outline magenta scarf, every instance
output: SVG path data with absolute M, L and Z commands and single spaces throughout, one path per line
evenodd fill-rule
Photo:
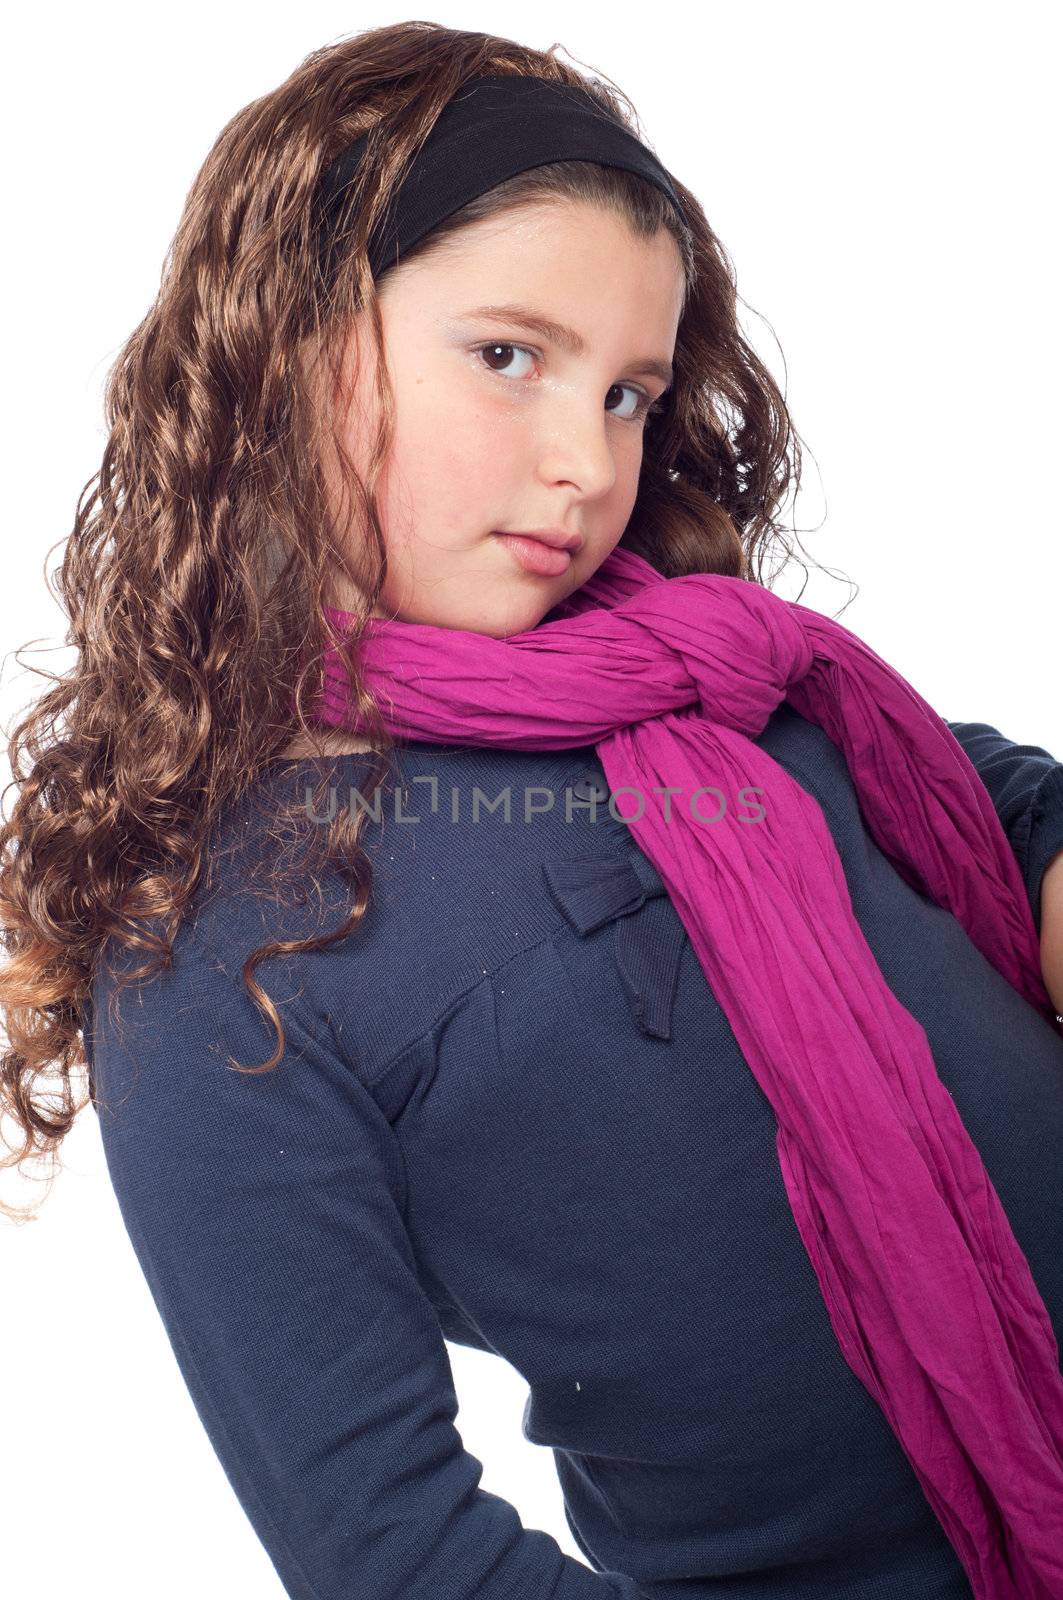
M 622 818 L 663 879 L 714 993 L 777 1119 L 777 1150 L 787 1195 L 844 1357 L 887 1417 L 973 1586 L 983 1600 L 1063 1598 L 1063 1387 L 1059 1351 L 1047 1313 L 984 1165 L 938 1075 L 925 1032 L 889 989 L 855 918 L 837 849 L 816 801 L 753 741 L 784 698 L 843 751 L 869 832 L 909 884 L 955 915 L 979 950 L 1031 1005 L 1056 1022 L 1041 975 L 1037 936 L 1020 871 L 984 784 L 947 726 L 901 675 L 844 626 L 747 580 L 700 573 L 666 580 L 644 559 L 617 547 L 586 583 L 531 630 L 502 640 L 466 631 L 371 618 L 361 646 L 360 668 L 398 737 L 527 750 L 595 746 L 612 791 L 633 785 L 642 814 Z M 766 814 L 758 826 L 705 825 L 692 818 L 689 797 L 709 781 L 727 794 L 759 786 Z M 330 656 L 319 720 L 357 730 L 334 655 Z M 341 632 L 351 616 L 328 608 Z M 670 821 L 660 795 L 671 786 Z

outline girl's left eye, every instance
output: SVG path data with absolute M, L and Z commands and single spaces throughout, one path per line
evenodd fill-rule
M 635 423 L 643 422 L 649 415 L 660 410 L 664 400 L 653 401 L 646 392 L 631 384 L 617 383 L 612 388 L 627 389 L 638 397 L 638 403 L 633 411 L 627 416 L 621 416 L 620 420 Z M 474 353 L 482 358 L 484 352 L 518 352 L 534 358 L 534 352 L 527 348 L 510 342 L 490 342 L 475 347 Z M 495 368 L 488 367 L 497 376 L 506 376 Z M 508 365 L 509 361 L 503 360 L 502 365 Z

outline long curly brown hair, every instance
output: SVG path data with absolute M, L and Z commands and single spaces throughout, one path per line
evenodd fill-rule
M 505 38 L 415 20 L 373 29 L 314 52 L 278 87 L 241 109 L 222 130 L 191 187 L 152 308 L 127 340 L 108 375 L 105 402 L 109 433 L 100 468 L 83 488 L 54 583 L 69 620 L 77 665 L 51 685 L 8 736 L 16 804 L 0 830 L 0 927 L 8 957 L 0 976 L 6 1047 L 0 1059 L 0 1118 L 10 1113 L 22 1136 L 0 1167 L 45 1160 L 56 1175 L 60 1142 L 94 1091 L 83 1040 L 94 981 L 110 947 L 147 959 L 123 968 L 117 986 L 146 979 L 171 962 L 173 936 L 210 870 L 209 840 L 220 816 L 250 791 L 265 768 L 299 734 L 327 770 L 329 740 L 306 714 L 321 689 L 323 658 L 339 641 L 324 611 L 338 570 L 367 597 L 348 653 L 350 693 L 372 746 L 362 790 L 368 802 L 389 774 L 395 743 L 357 673 L 357 639 L 384 586 L 387 558 L 374 490 L 392 438 L 393 401 L 383 360 L 377 364 L 381 418 L 364 482 L 354 472 L 318 383 L 339 387 L 344 336 L 360 307 L 368 309 L 378 356 L 384 342 L 365 243 L 439 112 L 467 80 L 483 73 L 518 73 L 587 87 L 603 110 L 642 137 L 634 107 L 615 85 Z M 780 390 L 737 326 L 735 272 L 693 194 L 677 182 L 689 229 L 655 187 L 624 171 L 575 160 L 527 170 L 464 206 L 403 258 L 408 261 L 473 221 L 532 201 L 572 197 L 620 213 L 640 238 L 668 229 L 680 249 L 687 286 L 667 407 L 648 424 L 637 501 L 622 540 L 668 576 L 709 571 L 763 582 L 767 555 L 794 556 L 777 514 L 800 477 L 801 449 Z M 349 888 L 349 914 L 333 932 L 263 944 L 243 962 L 244 984 L 278 1034 L 271 1058 L 241 1071 L 270 1071 L 285 1054 L 284 1024 L 253 969 L 273 954 L 322 949 L 356 930 L 370 901 L 371 867 L 360 840 L 368 813 L 339 810 L 328 826 L 307 829 Z M 343 206 L 339 269 L 323 268 L 314 189 L 333 156 L 371 128 L 368 154 Z M 326 449 L 340 465 L 347 513 L 333 521 L 322 465 Z M 34 1212 L 0 1204 L 8 1218 L 28 1221 Z

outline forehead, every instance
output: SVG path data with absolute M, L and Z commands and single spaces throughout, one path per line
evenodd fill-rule
M 598 206 L 570 202 L 524 206 L 477 221 L 439 239 L 436 245 L 407 263 L 409 288 L 420 309 L 455 321 L 521 328 L 574 357 L 591 352 L 596 335 L 603 338 L 618 318 L 637 324 L 645 357 L 644 370 L 671 382 L 670 354 L 686 291 L 679 245 L 665 228 L 650 237 L 639 237 L 625 218 Z M 389 278 L 403 276 L 403 262 Z
M 684 276 L 679 244 L 665 226 L 650 235 L 639 234 L 625 215 L 601 204 L 565 198 L 516 204 L 462 225 L 455 230 L 427 236 L 422 247 L 387 273 L 387 279 L 408 277 L 437 280 L 460 286 L 489 276 L 493 284 L 505 273 L 505 292 L 487 291 L 480 298 L 531 301 L 539 284 L 555 277 L 564 280 L 567 267 L 582 276 L 593 271 L 593 287 L 599 287 L 604 273 L 612 278 L 644 274 L 654 281 L 681 282 Z

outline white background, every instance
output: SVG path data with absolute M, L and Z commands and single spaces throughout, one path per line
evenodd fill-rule
M 426 13 L 449 26 L 489 29 L 544 49 L 559 40 L 580 66 L 609 75 L 633 98 L 648 142 L 699 197 L 736 265 L 745 330 L 777 376 L 808 451 L 795 516 L 808 551 L 861 586 L 841 620 L 900 670 L 945 718 L 984 721 L 1063 756 L 1063 697 L 1060 693 L 1060 338 L 1058 228 L 1057 12 L 1049 5 L 756 3 L 640 6 L 490 3 Z M 102 386 L 111 361 L 152 300 L 187 188 L 222 125 L 239 107 L 278 84 L 310 50 L 370 26 L 427 14 L 394 6 L 193 4 L 158 9 L 99 1 L 89 8 L 52 8 L 8 30 L 9 70 L 4 100 L 9 360 L 5 428 L 8 531 L 0 606 L 4 727 L 44 685 L 12 657 L 31 639 L 50 649 L 22 660 L 63 671 L 65 621 L 44 585 L 103 446 Z M 87 1110 L 62 1148 L 65 1168 L 33 1225 L 0 1227 L 4 1446 L 0 1456 L 4 1581 L 10 1594 L 164 1600 L 279 1597 L 283 1591 L 203 1434 L 133 1256 L 107 1182 L 95 1117 Z M 499 1359 L 451 1346 L 463 1439 L 484 1465 L 483 1481 L 574 1556 L 549 1453 L 521 1438 L 525 1382 Z M 802 602 L 836 616 L 851 590 L 814 572 Z M 4 1197 L 25 1204 L 29 1194 L 4 1173 Z

